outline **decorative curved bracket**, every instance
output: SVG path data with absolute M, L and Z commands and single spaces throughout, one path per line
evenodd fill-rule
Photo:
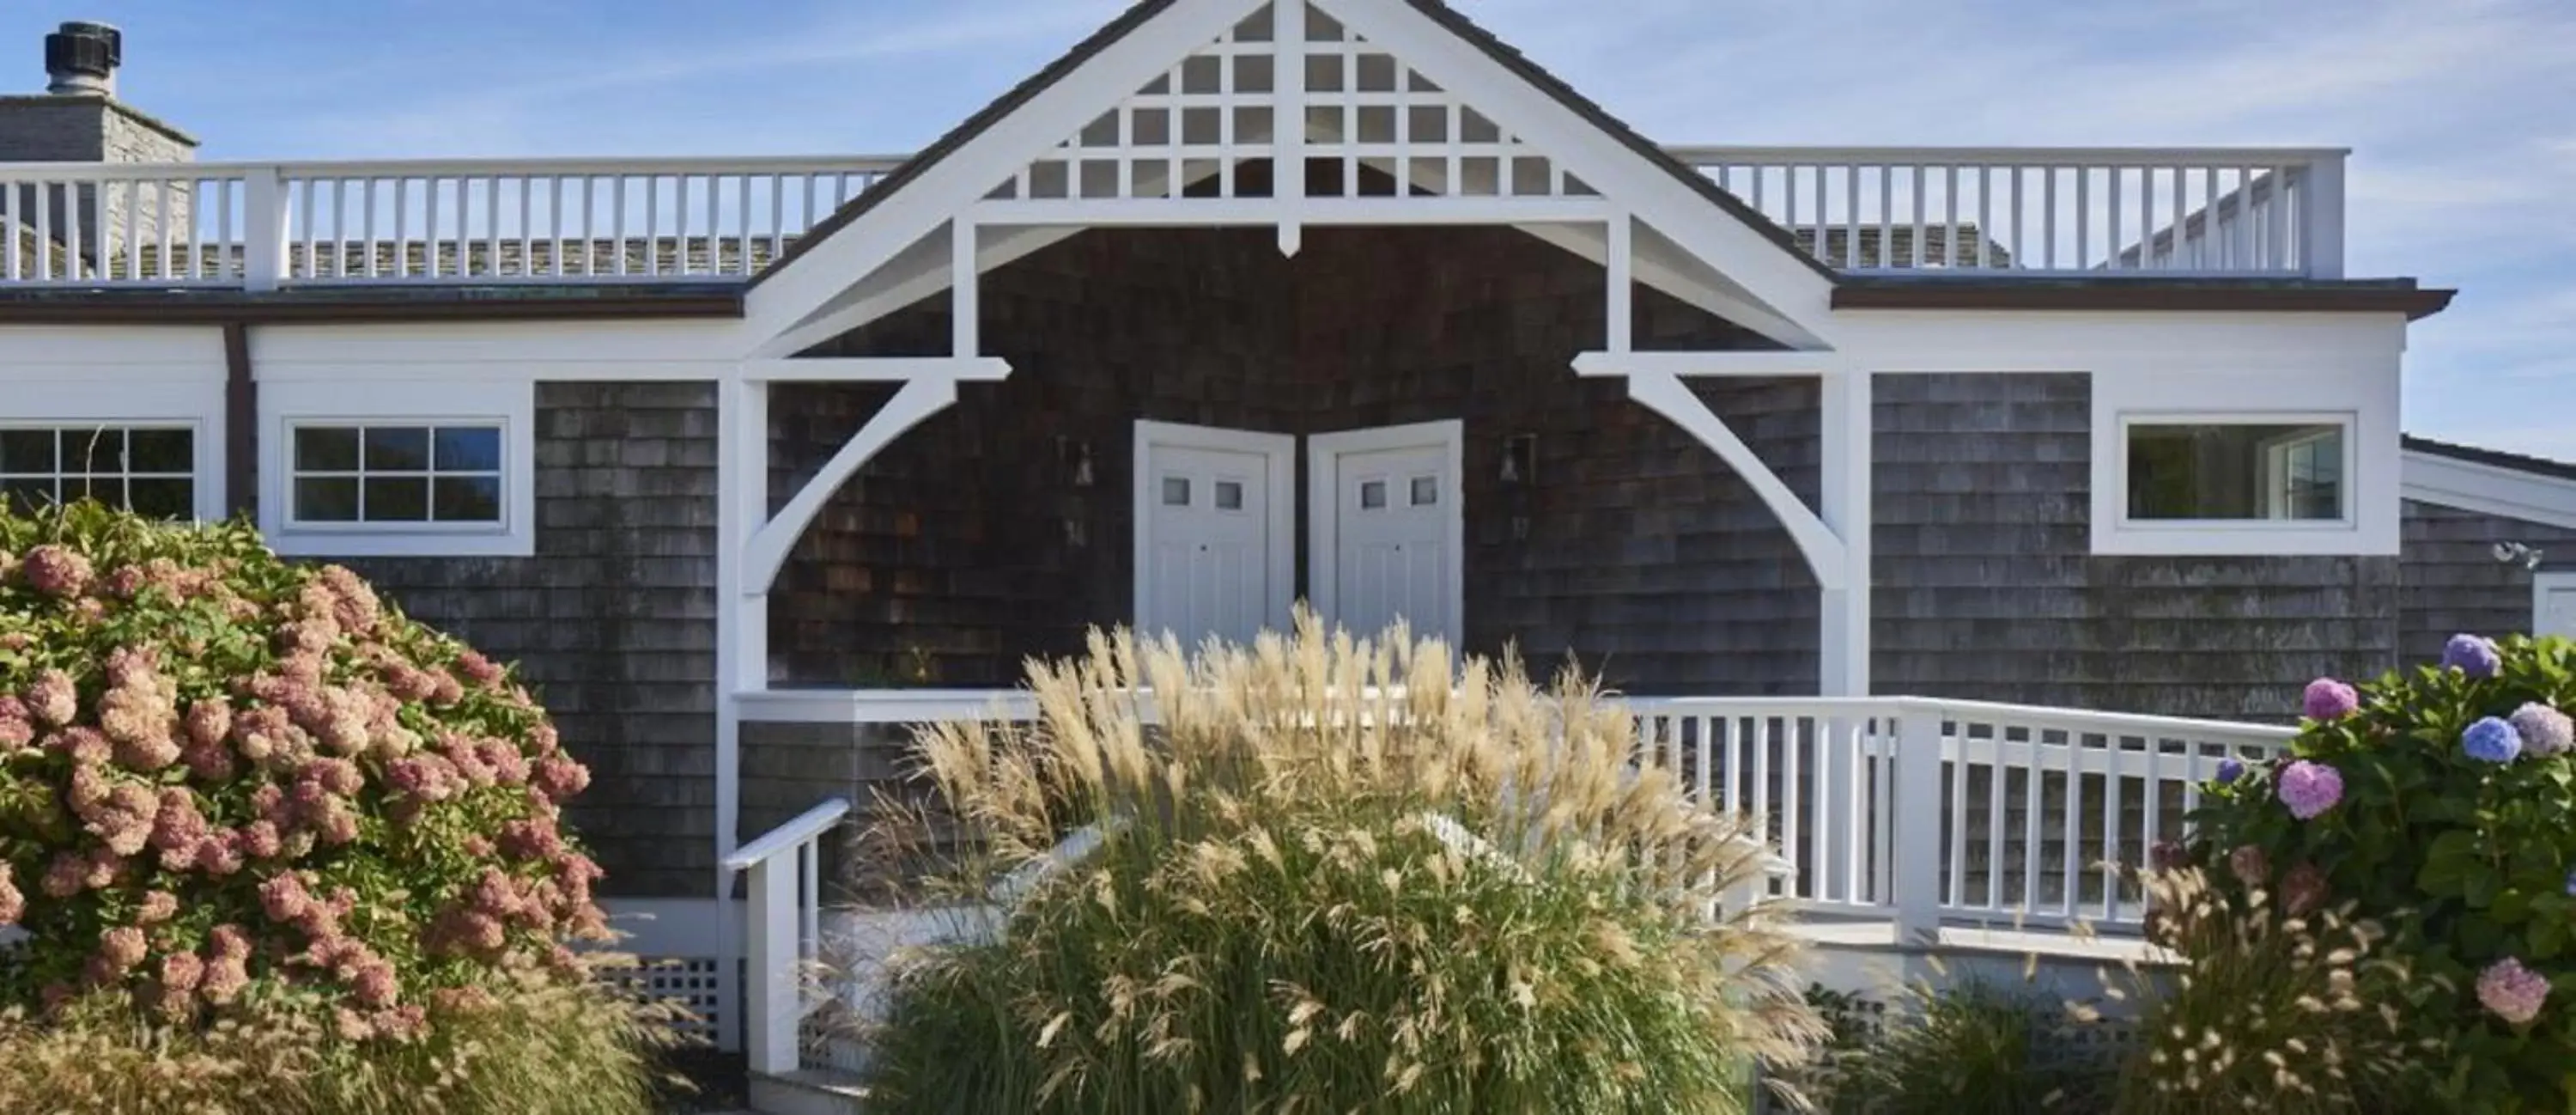
M 766 594 L 793 547 L 828 500 L 869 461 L 897 437 L 957 401 L 959 379 L 954 375 L 910 380 L 862 426 L 802 489 L 745 544 L 742 589 L 746 595 Z

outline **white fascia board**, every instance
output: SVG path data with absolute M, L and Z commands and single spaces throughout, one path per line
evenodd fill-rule
M 2421 451 L 2406 451 L 2402 463 L 2403 499 L 2525 522 L 2576 530 L 2576 480 L 2499 467 Z

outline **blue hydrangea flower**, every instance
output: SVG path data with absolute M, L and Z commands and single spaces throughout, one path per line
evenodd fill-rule
M 2501 663 L 2499 650 L 2492 640 L 2469 634 L 2459 634 L 2451 638 L 2444 649 L 2440 665 L 2446 669 L 2455 668 L 2474 678 L 2493 677 Z
M 2488 717 L 2475 722 L 2462 735 L 2462 746 L 2465 753 L 2471 758 L 2479 761 L 2500 764 L 2512 762 L 2523 751 L 2523 741 L 2519 733 L 2511 723 L 2501 718 Z
M 2223 784 L 2232 784 L 2240 780 L 2246 772 L 2246 766 L 2241 760 L 2231 757 L 2221 761 L 2216 770 L 2216 780 Z
M 2566 892 L 2571 897 L 2576 897 L 2576 870 L 2571 870 L 2568 874 L 2566 882 Z

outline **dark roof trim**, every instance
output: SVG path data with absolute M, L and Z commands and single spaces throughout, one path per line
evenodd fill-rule
M 2576 482 L 2576 464 L 2549 459 L 2434 440 L 2406 434 L 2402 439 L 2403 450 L 2492 467 Z
M 1841 274 L 1800 247 L 1795 236 L 1622 122 L 1513 48 L 1440 0 L 1407 0 L 1421 13 L 1473 45 L 1502 66 L 1665 171 L 1829 281 L 1840 282 Z M 1172 5 L 1175 0 L 1141 0 L 1119 17 L 912 157 L 871 188 L 816 225 L 750 281 L 754 288 L 832 235 L 860 218 L 933 166 L 1045 92 L 1095 56 Z
M 325 294 L 298 292 L 258 295 L 225 292 L 118 290 L 78 292 L 77 297 L 0 298 L 0 324 L 103 324 L 170 325 L 308 323 L 341 324 L 394 322 L 678 318 L 741 318 L 743 311 L 742 288 L 621 289 L 539 292 L 533 290 L 480 288 L 426 289 L 354 289 Z
M 1847 281 L 1833 292 L 1831 305 L 1838 310 L 2068 310 L 2401 313 L 2417 321 L 2447 309 L 2457 291 L 2416 288 L 2412 283 L 2179 280 L 2128 278 L 2053 280 L 2038 278 L 1930 278 L 1877 281 Z

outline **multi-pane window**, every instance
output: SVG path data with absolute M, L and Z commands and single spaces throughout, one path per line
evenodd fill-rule
M 503 522 L 502 428 L 497 423 L 424 424 L 311 424 L 292 426 L 292 518 L 299 524 L 436 524 L 497 526 Z
M 2348 519 L 2345 426 L 2341 424 L 2137 424 L 2127 427 L 2127 516 L 2133 521 L 2268 521 L 2333 522 Z
M 170 518 L 190 518 L 197 512 L 195 430 L 185 425 L 46 425 L 0 427 L 0 491 L 10 512 L 23 514 L 43 506 L 91 499 L 147 515 Z

